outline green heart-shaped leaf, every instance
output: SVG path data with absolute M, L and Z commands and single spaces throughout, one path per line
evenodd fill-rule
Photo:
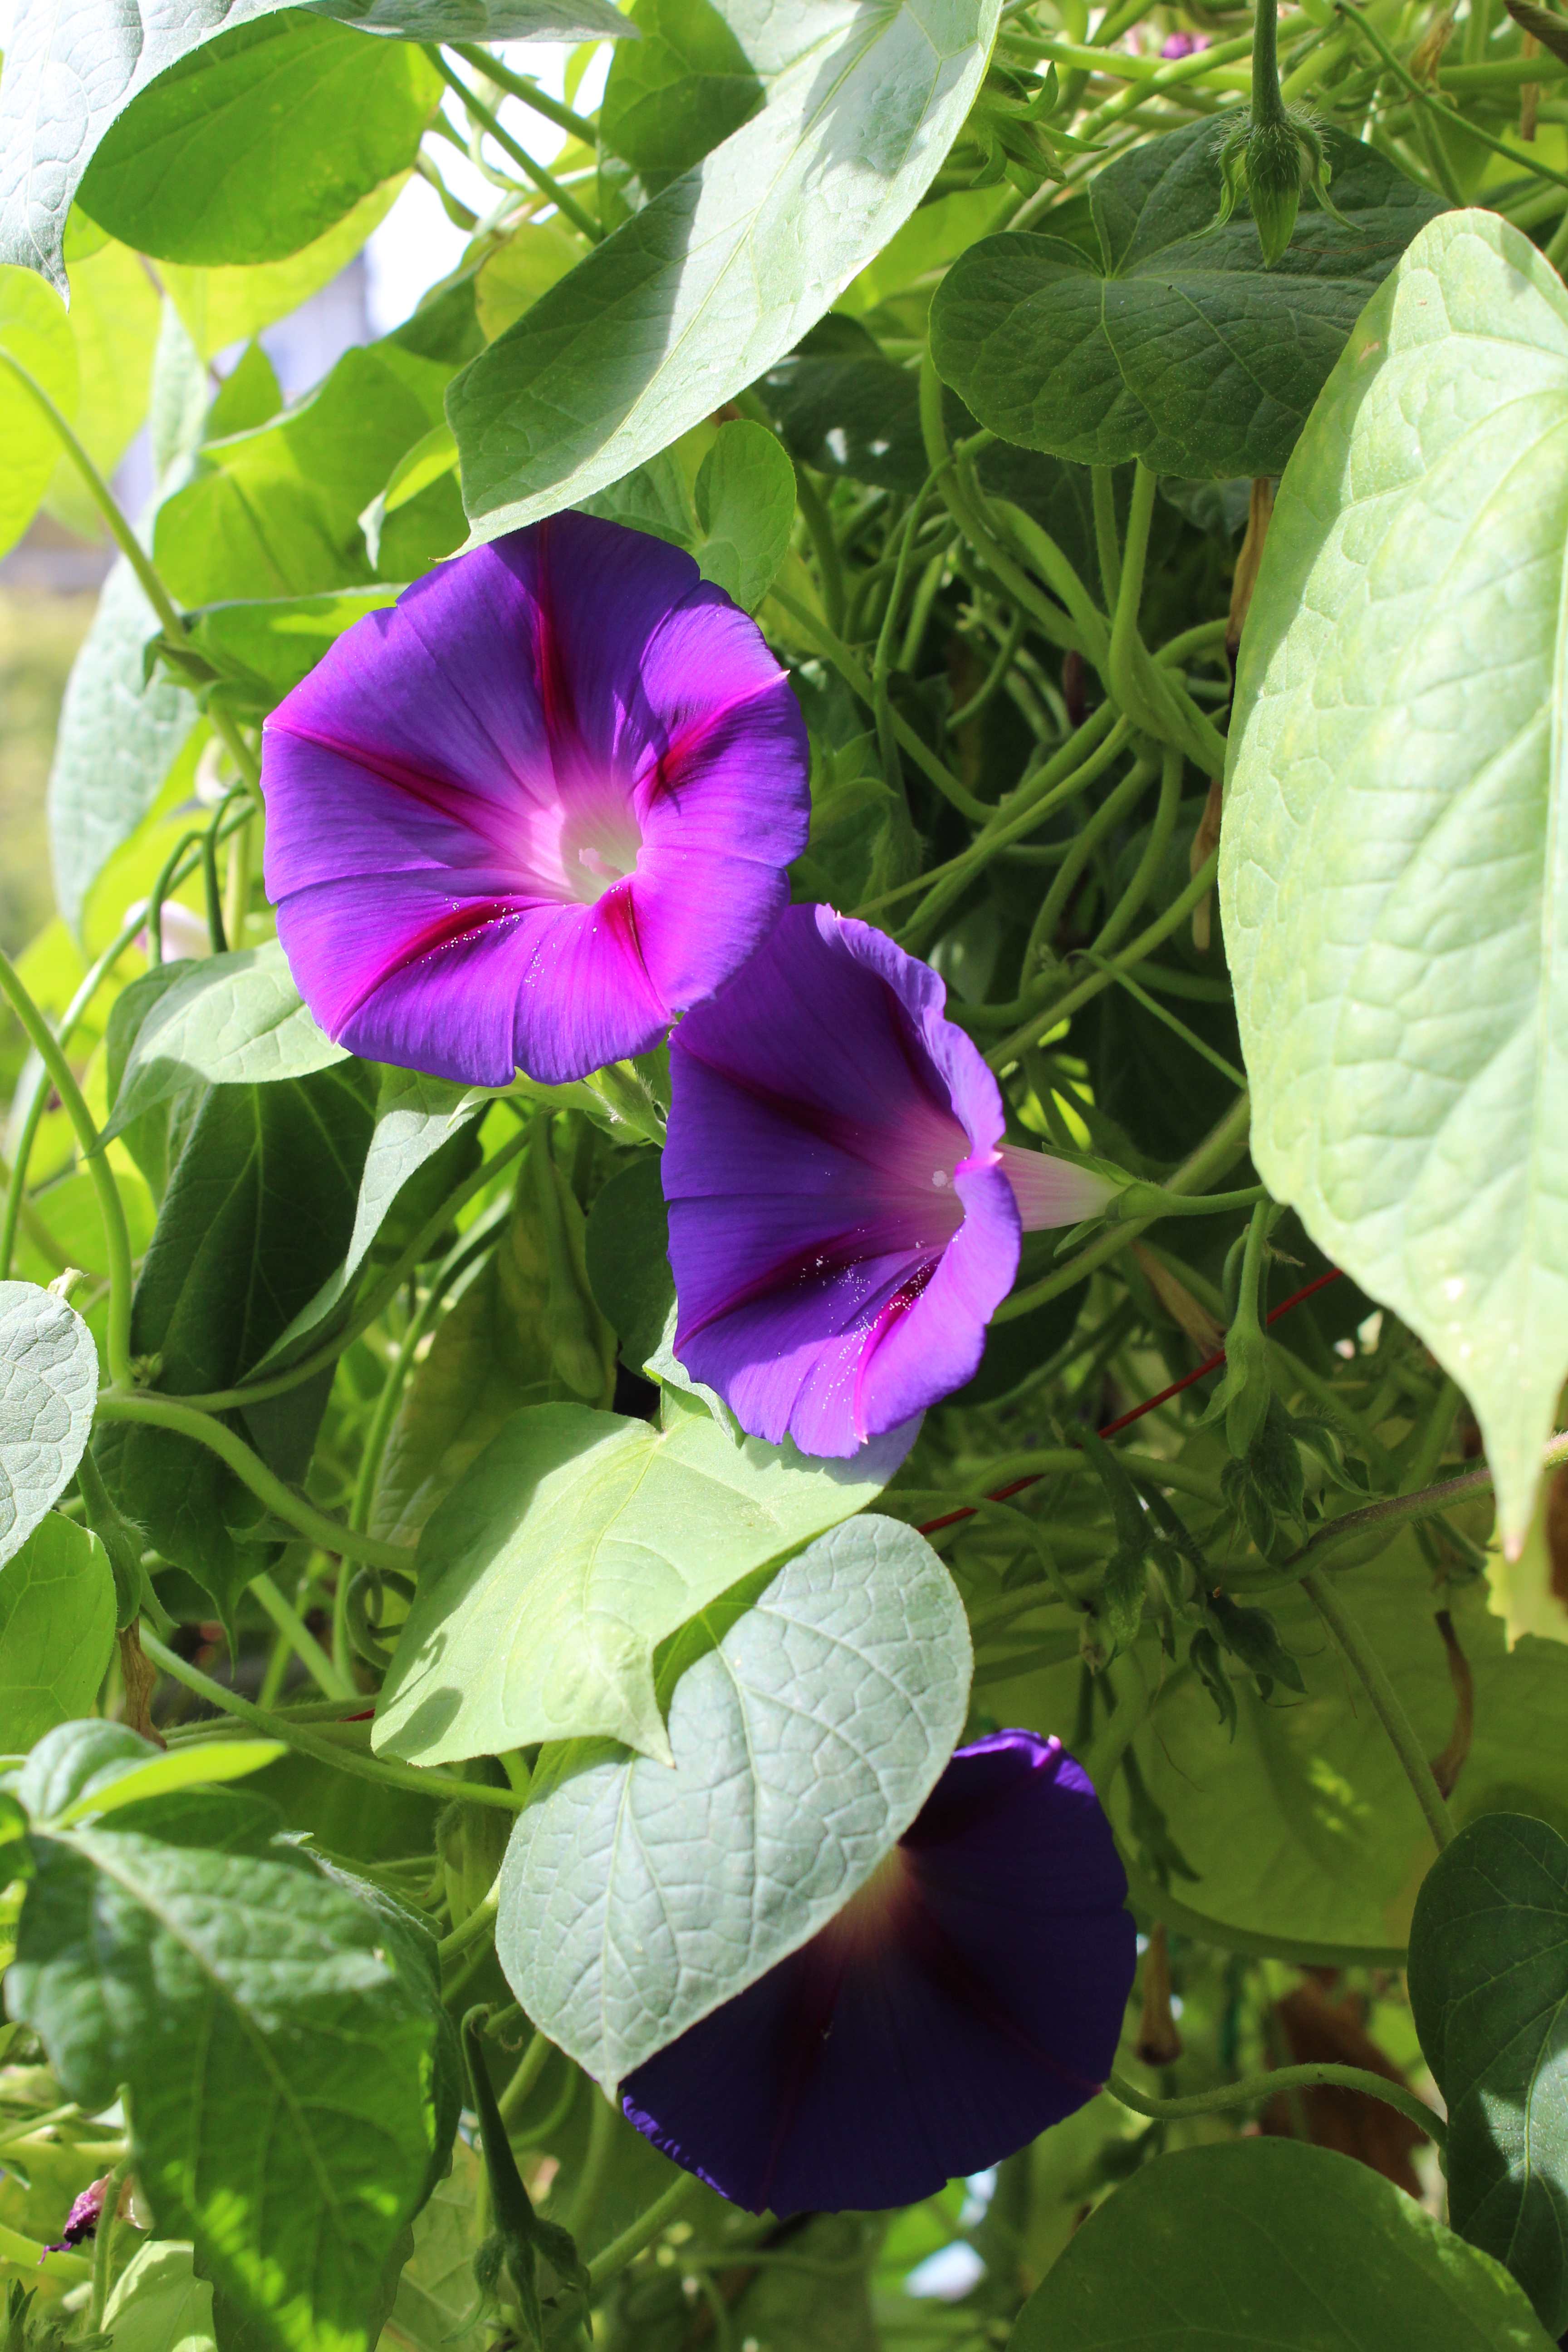
M 940 288 L 931 314 L 932 357 L 939 371 L 981 421 L 1006 440 L 1085 464 L 1117 465 L 1137 457 L 1154 470 L 1185 476 L 1262 476 L 1279 472 L 1360 312 L 1410 240 L 1441 204 L 1373 150 L 1333 131 L 1323 133 L 1333 200 L 1344 222 L 1304 205 L 1289 250 L 1274 268 L 1265 268 L 1256 226 L 1242 208 L 1220 228 L 1219 131 L 1205 121 L 1136 148 L 1094 179 L 1090 199 L 1102 252 L 1100 266 L 1066 240 L 1026 231 L 989 237 L 963 254 Z

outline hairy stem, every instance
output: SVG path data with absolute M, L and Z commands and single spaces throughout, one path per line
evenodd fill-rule
M 385 1569 L 412 1570 L 415 1555 L 412 1548 L 384 1542 L 335 1521 L 279 1479 L 233 1429 L 208 1412 L 180 1400 L 150 1391 L 121 1391 L 112 1388 L 102 1392 L 98 1402 L 98 1419 L 163 1428 L 190 1438 L 216 1454 L 275 1515 L 326 1552 Z
M 526 1802 L 509 1790 L 365 1754 L 317 1735 L 289 1715 L 260 1708 L 185 1662 L 142 1627 L 142 1648 L 162 1672 L 223 1713 L 240 1718 L 263 1734 L 348 1775 L 411 1790 L 432 1799 L 489 1805 L 516 1814 Z
M 102 1224 L 110 1286 L 107 1337 L 108 1370 L 112 1381 L 129 1383 L 132 1376 L 130 1349 L 131 1311 L 133 1277 L 129 1234 L 120 1192 L 102 1150 L 99 1132 L 59 1043 L 7 957 L 0 950 L 0 992 L 8 1001 L 31 1045 L 37 1051 L 71 1122 L 85 1165 L 94 1187 Z

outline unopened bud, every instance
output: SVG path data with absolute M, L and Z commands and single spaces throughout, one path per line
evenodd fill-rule
M 1302 181 L 1302 153 L 1294 127 L 1288 120 L 1255 123 L 1248 136 L 1243 159 L 1246 186 L 1267 268 L 1274 266 L 1289 247 L 1299 209 Z
M 1239 195 L 1246 194 L 1257 226 L 1266 268 L 1272 267 L 1283 257 L 1290 243 L 1302 194 L 1307 193 L 1342 226 L 1350 226 L 1327 195 L 1330 169 L 1318 131 L 1305 114 L 1282 108 L 1261 116 L 1249 112 L 1236 123 L 1220 150 L 1221 199 L 1215 228 L 1229 221 Z

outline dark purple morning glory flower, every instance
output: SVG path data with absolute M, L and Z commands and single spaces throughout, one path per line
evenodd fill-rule
M 94 2237 L 100 2225 L 110 2175 L 94 2181 L 74 2200 L 68 2215 L 61 2240 L 46 2245 L 45 2253 L 74 2251 Z
M 675 547 L 604 520 L 564 513 L 443 565 L 348 631 L 265 723 L 263 773 L 268 810 L 266 878 L 291 971 L 309 1008 L 329 1035 L 368 1057 L 462 1081 L 504 1085 L 516 1070 L 558 1084 L 656 1045 L 675 1017 L 731 975 L 772 927 L 787 898 L 784 869 L 805 845 L 808 822 L 807 740 L 792 689 L 754 625 Z
M 672 2158 L 752 2211 L 876 2210 L 909 2204 L 1014 2152 L 1093 2097 L 1113 2063 L 1136 1963 L 1135 1929 L 1110 1830 L 1088 1778 L 1058 1741 L 1015 1729 L 959 1749 L 907 1833 L 826 1929 L 630 2074 L 620 2087 L 627 2117 Z
M 1087 1170 L 1003 1141 L 1004 1110 L 996 1082 L 969 1036 L 944 1017 L 942 979 L 876 929 L 822 907 L 792 907 L 735 979 L 682 1022 L 671 1040 L 672 1105 L 662 1169 L 679 1312 L 674 1351 L 689 1372 L 721 1395 L 745 1431 L 778 1444 L 787 1433 L 805 1454 L 842 1457 L 963 1385 L 979 1367 L 988 1318 L 1013 1286 L 1023 1229 L 1075 1223 L 1100 1211 L 1116 1188 Z

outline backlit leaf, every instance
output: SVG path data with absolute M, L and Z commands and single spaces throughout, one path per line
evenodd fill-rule
M 41 271 L 64 290 L 61 242 L 72 198 L 101 140 L 135 98 L 161 75 L 226 30 L 269 16 L 285 0 L 213 0 L 177 14 L 135 5 L 116 8 L 107 0 L 18 0 L 7 39 L 5 79 L 0 87 L 0 260 Z M 617 37 L 628 28 L 610 0 L 313 0 L 309 11 L 375 35 L 398 35 L 414 41 L 452 39 L 578 40 Z
M 11 549 L 27 528 L 45 495 L 60 454 L 59 441 L 48 418 L 5 361 L 8 353 L 70 421 L 78 399 L 79 368 L 75 341 L 59 297 L 22 268 L 0 264 L 0 443 L 6 455 L 0 474 L 0 555 Z
M 452 392 L 448 411 L 462 457 L 464 499 L 477 539 L 484 540 L 581 500 L 646 460 L 741 390 L 795 343 L 919 203 L 963 121 L 979 83 L 997 16 L 995 0 L 925 0 L 870 11 L 844 0 L 797 12 L 737 0 L 724 18 L 767 97 L 763 108 L 627 221 L 476 361 Z
M 1243 1047 L 1255 1087 L 1251 1147 L 1259 1173 L 1333 1261 L 1409 1324 L 1466 1391 L 1481 1424 L 1505 1536 L 1522 1542 L 1568 1353 L 1568 1213 L 1560 1164 L 1568 1081 L 1561 1044 L 1568 982 L 1564 747 L 1553 719 L 1568 658 L 1561 555 L 1568 523 L 1568 294 L 1532 245 L 1492 214 L 1463 213 L 1431 222 L 1357 327 L 1283 481 L 1242 649 L 1223 842 L 1221 890 Z
M 666 1429 L 570 1404 L 542 1404 L 516 1414 L 467 1473 L 425 1528 L 419 1553 L 420 1588 L 378 1708 L 374 1742 L 379 1751 L 426 1763 L 510 1749 L 531 1740 L 605 1735 L 658 1757 L 668 1748 L 653 1682 L 655 1645 L 731 1585 L 872 1501 L 902 1455 L 906 1437 L 874 1441 L 850 1462 L 809 1462 L 793 1449 L 733 1440 L 705 1412 L 675 1402 Z
M 83 209 L 121 242 L 163 259 L 201 267 L 279 261 L 313 241 L 385 181 L 410 165 L 443 86 L 423 51 L 405 42 L 381 42 L 368 49 L 351 31 L 321 16 L 290 8 L 237 26 L 168 68 L 116 121 L 98 147 L 79 191 Z

